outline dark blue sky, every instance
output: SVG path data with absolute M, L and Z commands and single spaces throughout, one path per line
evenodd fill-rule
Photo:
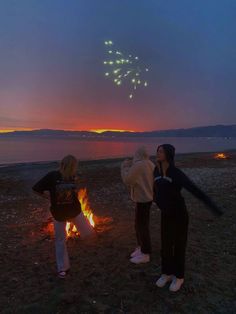
M 236 87 L 236 0 L 228 0 L 128 0 L 124 1 L 110 0 L 14 0 L 0 0 L 0 129 L 41 128 L 88 129 L 119 129 L 150 130 L 220 124 L 236 124 Z M 103 41 L 107 39 L 112 39 L 120 50 L 138 55 L 142 61 L 150 67 L 149 80 L 149 87 L 138 91 L 135 98 L 130 102 L 126 88 L 117 87 L 104 77 L 104 47 Z

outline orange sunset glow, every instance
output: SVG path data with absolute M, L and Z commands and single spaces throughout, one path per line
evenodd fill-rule
M 16 131 L 31 131 L 34 129 L 28 128 L 17 128 L 13 129 L 0 129 L 0 133 L 10 133 Z
M 5 133 L 14 132 L 14 130 L 0 130 L 0 133 Z
M 101 133 L 106 132 L 136 132 L 133 130 L 128 130 L 112 129 L 92 129 L 89 131 L 93 132 L 101 134 Z
M 112 129 L 106 128 L 108 129 L 90 129 L 87 131 L 94 132 L 100 134 L 104 133 L 105 132 L 132 132 L 132 133 L 137 131 L 131 130 L 116 129 Z M 0 129 L 0 133 L 9 133 L 17 131 L 30 131 L 37 130 L 39 129 L 23 128 L 17 128 L 15 129 Z M 65 129 L 68 131 L 86 131 L 88 130 L 71 129 Z M 139 130 L 138 132 L 140 132 Z

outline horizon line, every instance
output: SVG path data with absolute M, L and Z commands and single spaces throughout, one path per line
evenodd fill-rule
M 183 130 L 197 128 L 211 127 L 222 126 L 236 126 L 236 124 L 215 124 L 213 125 L 197 126 L 181 128 L 160 129 L 150 130 L 142 131 L 144 130 L 134 131 L 136 130 L 111 129 L 107 128 L 103 129 L 91 129 L 87 130 L 69 129 L 64 129 L 36 128 L 30 128 L 10 129 L 0 129 L 0 134 L 4 134 L 18 132 L 24 132 L 39 131 L 43 130 L 56 131 L 75 132 L 90 132 L 100 134 L 107 132 L 115 132 L 122 133 L 126 132 L 133 133 L 137 133 L 156 132 L 167 131 L 174 130 L 178 130 L 182 129 Z

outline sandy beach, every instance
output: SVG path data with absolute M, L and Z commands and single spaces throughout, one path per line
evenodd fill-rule
M 212 153 L 181 154 L 177 156 L 177 164 L 205 191 L 226 210 L 222 217 L 215 217 L 207 208 L 191 195 L 184 191 L 190 216 L 189 235 L 186 260 L 186 276 L 183 288 L 176 294 L 170 293 L 167 287 L 160 289 L 155 286 L 155 282 L 160 274 L 160 212 L 154 203 L 152 207 L 151 220 L 151 231 L 153 250 L 151 262 L 144 265 L 134 265 L 129 262 L 129 255 L 136 244 L 133 224 L 134 218 L 134 205 L 129 197 L 128 191 L 122 183 L 120 175 L 120 159 L 81 162 L 79 166 L 79 175 L 81 179 L 81 188 L 86 187 L 91 208 L 95 216 L 111 218 L 103 225 L 97 226 L 99 232 L 97 239 L 80 240 L 79 238 L 68 239 L 68 248 L 71 261 L 71 272 L 64 281 L 56 278 L 56 269 L 53 234 L 49 229 L 50 217 L 47 201 L 33 194 L 31 188 L 34 183 L 50 170 L 57 169 L 57 162 L 33 163 L 25 163 L 5 166 L 0 168 L 0 214 L 1 228 L 0 246 L 1 280 L 0 313 L 7 313 L 163 313 L 236 313 L 236 287 L 235 283 L 236 273 L 236 246 L 235 242 L 236 224 L 236 152 L 231 152 L 228 159 L 217 160 Z

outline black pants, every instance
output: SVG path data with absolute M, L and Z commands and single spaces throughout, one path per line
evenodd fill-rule
M 152 202 L 149 202 L 145 203 L 136 203 L 135 216 L 135 228 L 137 240 L 138 245 L 141 247 L 141 252 L 145 254 L 150 254 L 151 252 L 151 242 L 150 237 L 149 226 L 150 210 Z
M 185 262 L 185 254 L 187 241 L 188 225 L 188 214 L 186 209 L 182 209 L 173 216 L 171 215 L 166 215 L 162 210 L 161 219 L 161 243 L 162 241 L 161 249 L 162 269 L 162 273 L 169 275 L 174 275 L 178 278 L 184 278 Z

